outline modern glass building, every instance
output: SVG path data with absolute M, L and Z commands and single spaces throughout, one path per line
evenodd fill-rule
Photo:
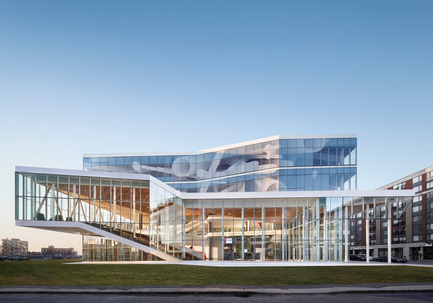
M 364 209 L 411 199 L 414 193 L 410 190 L 357 191 L 357 141 L 354 135 L 287 137 L 278 136 L 191 153 L 85 155 L 83 161 L 84 171 L 23 167 L 16 167 L 16 225 L 83 234 L 83 254 L 86 260 L 167 260 L 172 261 L 193 260 L 284 261 L 347 261 L 350 242 L 350 223 L 360 218 L 354 216 Z
M 276 191 L 349 190 L 357 190 L 357 138 L 353 135 L 338 136 L 286 137 L 278 136 L 190 153 L 136 154 L 108 154 L 84 155 L 83 166 L 84 170 L 148 174 L 182 192 L 253 192 Z

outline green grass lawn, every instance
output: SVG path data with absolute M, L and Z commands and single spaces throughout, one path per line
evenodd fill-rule
M 375 266 L 305 267 L 218 267 L 171 265 L 151 265 L 129 264 L 121 265 L 115 264 L 111 265 L 83 264 L 65 264 L 66 260 L 0 262 L 0 285 L 4 286 L 11 285 L 109 285 L 113 286 L 136 285 L 289 285 L 332 284 L 383 283 L 414 282 L 433 282 L 433 268 L 401 266 Z

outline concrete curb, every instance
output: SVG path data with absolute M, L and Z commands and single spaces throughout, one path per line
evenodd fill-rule
M 77 286 L 73 287 L 51 286 L 25 287 L 27 286 L 7 287 L 0 287 L 0 294 L 73 294 L 113 294 L 136 295 L 198 295 L 234 295 L 239 296 L 260 295 L 295 295 L 327 294 L 350 293 L 391 293 L 414 292 L 433 292 L 433 284 L 422 285 L 390 285 L 377 287 L 349 286 L 321 287 L 295 288 L 297 287 L 273 288 L 260 288 L 238 287 L 229 288 L 219 287 L 123 287 L 81 287 Z

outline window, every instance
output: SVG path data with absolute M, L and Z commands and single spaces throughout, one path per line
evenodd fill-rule
M 412 179 L 413 184 L 417 183 L 418 182 L 422 181 L 422 175 L 418 176 Z
M 420 185 L 418 186 L 414 186 L 413 188 L 415 192 L 419 192 L 422 191 L 422 186 Z
M 417 212 L 422 211 L 422 205 L 418 205 L 420 206 L 414 206 L 413 208 L 413 212 Z

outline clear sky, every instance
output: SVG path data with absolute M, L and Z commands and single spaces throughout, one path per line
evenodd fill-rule
M 0 238 L 15 237 L 30 241 L 30 251 L 51 244 L 60 247 L 79 247 L 81 238 L 60 233 L 14 227 L 14 165 L 82 169 L 82 153 L 191 151 L 276 135 L 340 134 L 355 133 L 358 137 L 358 189 L 373 189 L 433 164 L 433 0 L 315 1 L 176 1 L 86 1 L 0 0 L 0 208 Z

